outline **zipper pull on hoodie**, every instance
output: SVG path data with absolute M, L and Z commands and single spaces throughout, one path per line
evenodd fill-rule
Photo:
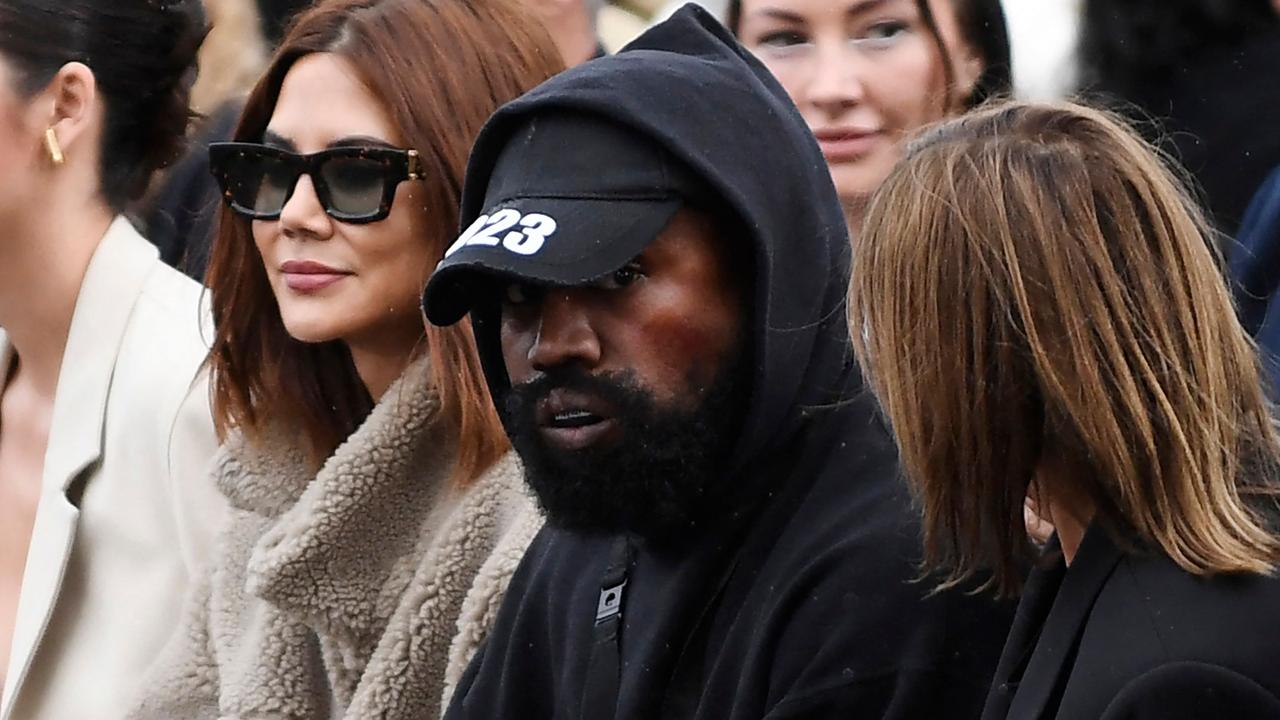
M 635 552 L 631 539 L 622 534 L 613 542 L 609 563 L 603 576 L 593 631 L 593 640 L 582 704 L 582 720 L 606 720 L 614 718 L 616 714 L 621 674 L 621 635 L 625 592 Z

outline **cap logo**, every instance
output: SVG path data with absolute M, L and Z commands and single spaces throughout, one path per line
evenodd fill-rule
M 555 219 L 542 213 L 523 214 L 517 210 L 507 208 L 495 212 L 491 215 L 480 215 L 444 254 L 446 258 L 467 246 L 500 246 L 513 253 L 525 256 L 535 255 L 543 248 L 548 238 L 556 232 L 558 225 Z

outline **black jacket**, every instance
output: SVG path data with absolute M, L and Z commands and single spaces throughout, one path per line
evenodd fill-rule
M 822 155 L 782 89 L 707 13 L 688 6 L 620 53 L 565 72 L 500 110 L 481 133 L 469 167 L 462 212 L 464 224 L 477 215 L 497 152 L 523 117 L 560 108 L 599 113 L 651 137 L 698 172 L 742 221 L 741 252 L 755 260 L 751 345 L 754 364 L 750 403 L 736 451 L 726 469 L 743 495 L 742 511 L 727 511 L 675 554 L 639 549 L 630 565 L 623 603 L 619 671 L 592 654 L 604 577 L 618 538 L 585 536 L 549 527 L 535 540 L 511 584 L 489 641 L 462 679 L 447 716 L 450 720 L 576 718 L 759 720 L 763 718 L 974 718 L 980 710 L 1012 610 L 954 592 L 925 600 L 930 585 L 912 582 L 919 556 L 917 521 L 900 479 L 892 443 L 850 359 L 844 305 L 851 253 L 842 213 Z M 499 395 L 506 385 L 495 318 L 479 311 L 472 316 L 487 377 Z M 619 683 L 605 704 L 584 707 L 584 695 L 602 671 Z
M 1031 575 L 997 673 L 997 681 L 984 711 L 983 720 L 1193 720 L 1265 720 L 1280 717 L 1280 580 L 1255 576 L 1199 579 L 1183 571 L 1163 554 L 1125 553 L 1103 531 L 1095 526 L 1088 531 L 1069 569 L 1060 561 Z

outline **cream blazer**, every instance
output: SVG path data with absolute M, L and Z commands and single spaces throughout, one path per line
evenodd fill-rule
M 199 370 L 208 348 L 200 285 L 160 263 L 157 251 L 122 217 L 111 225 L 93 256 L 77 300 L 57 388 L 39 502 L 18 607 L 9 667 L 0 701 L 0 720 L 105 720 L 120 717 L 165 642 L 176 629 L 185 590 L 212 543 L 225 503 L 211 481 L 207 466 L 216 448 L 206 381 Z M 0 377 L 13 360 L 13 349 L 0 329 Z

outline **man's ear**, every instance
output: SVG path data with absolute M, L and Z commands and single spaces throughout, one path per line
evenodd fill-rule
M 63 66 L 49 82 L 42 94 L 44 101 L 39 104 L 44 123 L 56 136 L 56 140 L 66 155 L 71 156 L 84 151 L 85 143 L 95 136 L 92 130 L 98 126 L 100 112 L 95 75 L 89 67 L 80 62 L 70 62 Z

